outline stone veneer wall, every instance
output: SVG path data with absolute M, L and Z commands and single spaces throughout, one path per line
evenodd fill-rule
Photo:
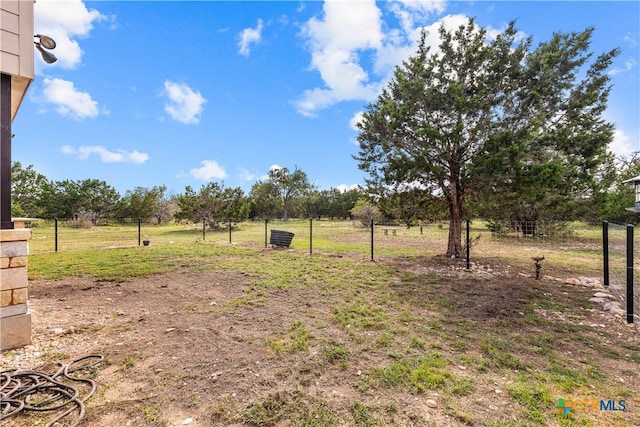
M 0 231 L 0 350 L 15 348 L 31 344 L 31 317 L 28 307 L 28 279 L 27 275 L 28 257 L 28 242 L 32 234 L 30 229 L 9 229 Z

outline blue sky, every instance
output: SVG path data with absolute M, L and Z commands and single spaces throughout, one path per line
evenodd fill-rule
M 538 42 L 548 40 L 553 32 L 581 31 L 590 25 L 596 28 L 591 50 L 598 53 L 617 47 L 623 49 L 611 70 L 613 86 L 606 118 L 616 124 L 616 136 L 610 150 L 623 156 L 640 149 L 640 1 L 532 1 L 386 1 L 353 0 L 300 2 L 296 1 L 121 1 L 37 0 L 35 7 L 35 32 L 50 35 L 57 41 L 55 65 L 45 65 L 36 51 L 36 76 L 13 124 L 12 160 L 31 166 L 53 180 L 94 178 L 106 181 L 122 194 L 138 186 L 165 185 L 175 193 L 181 193 L 188 184 L 197 190 L 210 180 L 247 191 L 273 167 L 301 168 L 321 189 L 350 187 L 362 183 L 364 176 L 351 156 L 357 153 L 355 121 L 388 80 L 395 66 L 414 51 L 420 28 L 429 27 L 435 44 L 440 23 L 453 28 L 473 16 L 479 25 L 499 31 L 516 18 L 518 29 Z

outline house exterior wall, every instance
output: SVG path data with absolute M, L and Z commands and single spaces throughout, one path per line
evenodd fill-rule
M 10 153 L 11 135 L 11 123 L 14 119 L 30 84 L 34 77 L 34 4 L 32 0 L 0 0 L 0 72 L 3 76 L 3 82 L 10 80 L 11 91 L 2 91 L 1 101 L 4 108 L 10 97 L 11 110 L 10 114 L 3 108 L 0 120 L 3 129 L 0 141 L 0 161 L 1 173 L 0 186 L 5 181 L 6 165 L 11 159 Z M 28 304 L 28 279 L 27 275 L 28 253 L 28 241 L 32 235 L 29 229 L 0 229 L 0 351 L 13 348 L 22 347 L 31 343 L 31 317 Z M 0 188 L 0 197 L 4 198 L 5 191 Z
M 0 0 L 0 73 L 12 75 L 11 88 L 11 118 L 14 119 L 29 86 L 34 77 L 34 48 L 33 44 L 34 26 L 34 2 L 29 0 Z

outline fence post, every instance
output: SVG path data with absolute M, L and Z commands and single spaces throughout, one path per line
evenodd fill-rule
M 626 317 L 627 323 L 633 323 L 634 313 L 634 271 L 633 267 L 634 247 L 634 226 L 629 224 L 627 227 L 627 232 L 626 275 L 626 281 L 627 319 Z
M 370 248 L 371 252 L 370 257 L 371 257 L 371 261 L 374 261 L 374 219 L 371 219 L 370 224 L 371 231 L 370 236 Z
M 310 217 L 310 230 L 309 228 L 310 236 L 310 245 L 309 252 L 311 256 L 313 252 L 312 246 L 313 248 L 313 219 L 314 218 Z
M 265 217 L 264 235 L 264 247 L 267 248 L 267 244 L 268 226 L 268 219 L 266 218 Z
M 139 217 L 137 222 L 138 224 L 138 246 L 142 245 L 141 244 L 141 220 Z
M 229 243 L 231 246 L 232 242 L 232 219 L 230 218 L 228 219 L 229 223 L 228 227 L 229 237 Z
M 609 265 L 609 249 L 608 240 L 609 242 L 608 233 L 608 225 L 609 225 L 607 221 L 603 221 L 602 225 L 603 245 L 603 282 L 604 286 L 609 286 L 610 282 Z
M 468 218 L 466 221 L 466 269 L 469 270 L 470 268 L 470 221 Z
M 202 238 L 204 242 L 206 240 L 205 227 L 206 229 L 205 222 L 205 218 L 203 218 L 202 223 Z
M 58 219 L 56 218 L 54 218 L 54 227 L 55 242 L 54 244 L 56 254 L 58 251 Z

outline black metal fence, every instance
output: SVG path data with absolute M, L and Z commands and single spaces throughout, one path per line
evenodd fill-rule
M 638 257 L 638 245 L 635 241 L 634 225 L 628 225 L 624 226 L 604 221 L 602 225 L 603 247 L 603 282 L 618 299 L 626 309 L 626 321 L 631 324 L 640 312 L 640 297 L 635 290 L 636 276 L 639 276 L 640 268 L 633 260 Z
M 143 246 L 161 247 L 165 245 L 197 243 L 201 242 L 259 247 L 288 247 L 276 244 L 282 242 L 270 239 L 270 233 L 277 230 L 296 235 L 290 243 L 292 250 L 340 255 L 359 256 L 373 261 L 391 257 L 441 255 L 447 247 L 449 223 L 445 222 L 407 225 L 397 222 L 307 220 L 240 220 L 232 218 L 219 218 L 187 223 L 156 224 L 135 219 L 123 219 L 115 221 L 98 221 L 94 224 L 67 220 L 44 220 L 27 224 L 34 232 L 29 246 L 32 254 L 55 252 L 69 252 Z M 546 265 L 550 265 L 550 259 L 580 250 L 579 257 L 590 257 L 587 266 L 593 275 L 599 274 L 595 264 L 601 262 L 602 241 L 599 226 L 540 223 L 519 223 L 503 224 L 497 228 L 490 221 L 475 220 L 462 223 L 462 257 L 465 264 L 459 263 L 457 267 L 476 268 L 481 263 L 497 263 L 519 269 L 518 273 L 541 275 L 538 260 L 534 266 L 533 260 L 547 256 Z

